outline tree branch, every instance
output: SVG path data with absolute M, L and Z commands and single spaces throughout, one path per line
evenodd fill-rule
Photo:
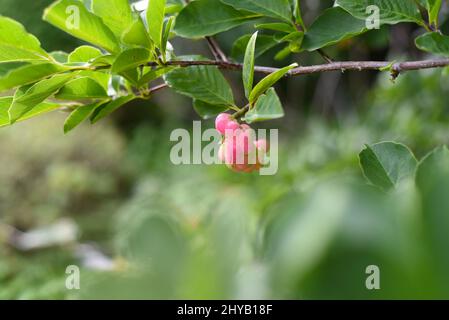
M 355 61 L 335 62 L 324 64 L 298 67 L 289 71 L 286 76 L 295 76 L 312 74 L 325 72 L 340 71 L 358 71 L 371 70 L 380 71 L 380 69 L 391 67 L 391 71 L 397 74 L 399 74 L 404 71 L 437 68 L 449 66 L 449 59 L 438 59 L 434 60 L 412 61 L 394 63 L 387 61 Z M 166 62 L 166 65 L 185 67 L 198 65 L 209 66 L 216 66 L 222 69 L 229 70 L 243 70 L 243 64 L 221 61 L 203 60 L 205 61 L 170 61 Z M 265 74 L 270 74 L 279 70 L 278 68 L 259 66 L 254 67 L 255 72 Z M 149 66 L 156 66 L 156 63 L 150 63 Z

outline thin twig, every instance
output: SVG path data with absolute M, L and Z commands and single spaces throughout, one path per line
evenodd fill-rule
M 372 70 L 379 71 L 385 68 L 391 67 L 391 70 L 398 74 L 404 71 L 437 68 L 449 66 L 449 59 L 439 59 L 435 60 L 411 61 L 395 63 L 393 64 L 388 61 L 355 61 L 335 62 L 324 64 L 298 67 L 289 71 L 285 76 L 295 76 L 312 74 L 325 72 L 340 71 L 357 71 Z M 185 67 L 192 66 L 216 66 L 222 69 L 231 70 L 243 70 L 243 64 L 230 62 L 207 60 L 202 61 L 168 61 L 166 65 Z M 255 72 L 265 74 L 270 74 L 279 70 L 278 68 L 259 66 L 254 67 Z M 150 63 L 149 66 L 155 66 L 155 63 Z
M 168 87 L 168 86 L 165 82 L 164 84 L 158 85 L 153 87 L 149 89 L 149 93 L 154 93 L 158 91 Z
M 208 43 L 210 49 L 215 59 L 221 61 L 228 62 L 228 60 L 226 56 L 215 39 L 213 37 L 207 36 L 205 38 Z

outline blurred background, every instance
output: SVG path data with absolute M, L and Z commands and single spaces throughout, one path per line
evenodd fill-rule
M 412 183 L 390 193 L 383 193 L 367 184 L 359 167 L 358 154 L 366 144 L 393 140 L 408 145 L 419 159 L 435 148 L 448 143 L 449 109 L 447 103 L 449 84 L 447 70 L 428 70 L 403 74 L 393 84 L 387 73 L 365 72 L 330 73 L 285 79 L 276 88 L 285 106 L 286 118 L 264 124 L 267 128 L 280 128 L 279 172 L 274 176 L 244 175 L 231 172 L 224 166 L 175 166 L 170 161 L 170 132 L 176 128 L 192 129 L 192 120 L 199 120 L 188 100 L 168 90 L 158 92 L 152 100 L 128 105 L 99 124 L 82 126 L 65 136 L 61 127 L 67 114 L 58 112 L 0 129 L 0 299 L 87 299 L 98 298 L 177 299 L 312 299 L 449 298 L 447 266 L 449 261 L 447 236 L 434 237 L 434 231 L 449 229 L 449 204 L 444 194 L 427 194 Z M 378 60 L 425 59 L 415 48 L 413 42 L 419 31 L 406 23 L 370 33 L 324 51 L 336 60 Z M 14 18 L 39 38 L 47 51 L 71 51 L 82 43 L 42 21 L 40 16 L 50 0 L 0 0 L 0 14 Z M 257 64 L 282 66 L 294 61 L 304 65 L 323 63 L 319 54 L 298 54 L 273 63 L 276 50 L 259 58 Z M 173 39 L 176 54 L 209 54 L 205 42 Z M 233 41 L 252 31 L 252 25 L 225 32 L 217 38 L 226 53 L 231 54 Z M 65 286 L 68 265 L 78 265 L 81 270 L 81 290 L 67 290 Z M 366 290 L 366 271 L 368 265 L 377 265 L 381 273 L 381 290 Z M 305 20 L 310 24 L 321 9 L 332 5 L 332 1 L 304 1 Z M 237 97 L 242 97 L 240 74 L 230 72 L 224 74 L 232 84 Z M 449 178 L 440 180 L 441 190 L 448 190 Z M 203 128 L 213 127 L 213 120 L 203 121 Z

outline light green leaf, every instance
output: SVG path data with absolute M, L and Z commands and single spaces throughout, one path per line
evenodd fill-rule
M 270 30 L 282 32 L 289 33 L 297 31 L 292 25 L 285 23 L 265 23 L 263 24 L 257 24 L 254 26 L 258 29 L 266 30 Z
M 289 0 L 221 0 L 225 3 L 232 6 L 237 9 L 250 11 L 256 13 L 290 22 L 292 21 L 292 14 L 290 5 Z
M 157 48 L 161 48 L 162 42 L 163 25 L 165 13 L 166 0 L 149 0 L 147 11 L 147 19 L 149 30 L 149 34 L 154 43 Z
M 337 43 L 368 31 L 366 27 L 365 21 L 355 18 L 339 7 L 334 7 L 324 11 L 313 23 L 305 34 L 302 46 L 303 50 L 312 51 Z
M 423 23 L 417 6 L 413 0 L 356 0 L 358 1 L 350 0 L 336 0 L 336 4 L 340 6 L 347 11 L 353 16 L 361 20 L 365 23 L 366 19 L 370 17 L 371 13 L 366 11 L 369 6 L 376 6 L 379 8 L 380 20 L 380 24 L 396 24 L 402 22 L 414 22 L 421 25 Z
M 372 184 L 385 190 L 387 190 L 397 186 L 404 180 L 410 178 L 414 178 L 415 171 L 417 166 L 417 161 L 412 152 L 405 145 L 392 142 L 382 142 L 371 146 L 367 146 L 359 155 L 361 167 L 365 176 Z
M 39 40 L 35 37 L 27 32 L 21 24 L 7 17 L 0 16 L 0 62 L 16 61 L 49 60 L 49 55 L 41 48 Z
M 57 65 L 52 63 L 45 63 L 28 64 L 12 70 L 8 73 L 0 78 L 0 91 L 3 91 L 19 86 L 33 83 L 43 79 L 49 76 L 66 70 L 66 68 L 61 65 Z
M 142 47 L 150 49 L 152 46 L 152 42 L 149 35 L 147 30 L 141 18 L 139 16 L 124 32 L 121 39 L 123 43 L 130 45 L 142 46 Z
M 170 36 L 173 26 L 174 20 L 175 22 L 175 16 L 174 18 L 173 16 L 169 18 L 166 23 L 165 26 L 162 39 L 162 45 L 161 50 L 163 55 L 163 59 L 165 59 L 167 46 Z
M 255 59 L 256 59 L 274 47 L 279 44 L 272 36 L 264 35 L 258 35 L 257 43 L 255 50 Z M 247 46 L 250 39 L 252 35 L 244 35 L 235 41 L 232 48 L 231 53 L 232 58 L 238 61 L 243 61 Z
M 100 50 L 94 47 L 86 45 L 84 45 L 77 48 L 69 54 L 68 61 L 69 63 L 82 62 L 90 62 L 90 61 L 99 57 L 103 55 L 102 54 Z
M 77 107 L 67 118 L 65 121 L 64 126 L 64 133 L 66 134 L 72 130 L 88 118 L 94 111 L 94 110 L 106 102 L 102 101 L 86 105 Z
M 280 118 L 284 116 L 284 112 L 280 100 L 275 91 L 274 88 L 270 88 L 265 94 L 260 96 L 257 101 L 254 107 L 249 110 L 246 114 L 243 120 L 249 123 L 253 123 L 253 122 L 270 120 Z
M 142 48 L 133 48 L 122 52 L 118 55 L 117 59 L 113 63 L 111 71 L 118 74 L 123 72 L 137 67 L 146 63 L 151 59 L 151 55 L 149 50 Z
M 307 30 L 303 20 L 300 0 L 293 0 L 294 2 L 294 12 L 295 22 L 301 26 L 304 32 L 308 31 Z
M 258 32 L 255 32 L 249 41 L 246 50 L 244 59 L 243 72 L 242 77 L 243 75 L 243 82 L 245 91 L 245 95 L 248 99 L 250 94 L 253 87 L 254 76 L 255 56 L 255 49 Z
M 443 35 L 437 32 L 430 32 L 425 34 L 424 34 L 419 37 L 415 40 L 416 46 L 421 50 L 435 54 L 449 57 L 449 36 Z
M 35 106 L 33 109 L 26 113 L 17 120 L 17 122 L 25 120 L 57 109 L 61 106 L 55 103 L 50 103 L 44 102 Z M 13 97 L 0 97 L 0 127 L 2 127 L 10 125 L 9 116 L 8 111 L 13 100 Z
M 176 69 L 165 75 L 165 79 L 168 85 L 179 93 L 195 99 L 201 100 L 207 103 L 217 105 L 225 105 L 229 106 L 234 104 L 233 93 L 228 83 L 222 74 L 216 67 L 206 66 L 193 66 L 189 67 Z
M 258 83 L 251 92 L 250 96 L 249 97 L 249 101 L 252 105 L 258 98 L 258 97 L 264 93 L 277 82 L 283 77 L 292 69 L 297 67 L 299 65 L 296 63 L 294 63 L 275 72 L 267 76 Z
M 67 53 L 63 51 L 52 51 L 54 52 L 50 52 L 50 56 L 57 62 L 63 64 L 68 62 L 68 53 Z
M 100 106 L 100 107 L 96 108 L 94 112 L 91 117 L 91 124 L 95 123 L 114 112 L 115 111 L 119 108 L 136 98 L 134 95 L 129 95 L 127 96 L 123 96 L 116 99 Z
M 94 14 L 102 18 L 105 25 L 115 34 L 118 39 L 120 39 L 123 33 L 134 21 L 131 9 L 128 0 L 92 0 L 91 7 Z
M 82 77 L 70 81 L 65 84 L 59 91 L 55 96 L 57 99 L 70 100 L 88 99 L 107 98 L 108 96 L 103 86 L 93 79 L 88 77 Z
M 102 19 L 87 10 L 81 1 L 74 0 L 58 0 L 45 10 L 43 18 L 46 21 L 68 33 L 82 40 L 86 41 L 103 48 L 112 53 L 120 51 L 120 46 L 114 34 L 104 23 Z
M 229 30 L 242 24 L 257 18 L 261 17 L 261 15 L 237 10 L 230 6 L 225 4 L 218 0 L 199 0 L 190 2 L 179 14 L 177 17 L 174 32 L 181 37 L 192 38 L 198 38 L 212 35 Z
M 166 67 L 159 67 L 155 69 L 151 69 L 142 76 L 138 83 L 138 87 L 141 87 L 159 78 L 173 70 L 179 67 L 175 66 L 168 66 Z
M 442 6 L 443 1 L 441 0 L 427 0 L 427 8 L 429 15 L 429 20 L 431 24 L 438 27 L 439 14 Z
M 48 79 L 43 80 L 31 86 L 26 86 L 17 90 L 12 104 L 9 110 L 10 122 L 12 124 L 25 114 L 31 110 L 40 103 L 57 92 L 61 87 L 76 75 L 72 73 L 64 74 L 56 75 Z
M 209 104 L 203 101 L 198 100 L 194 100 L 193 103 L 193 108 L 202 119 L 209 119 L 219 114 L 228 110 L 229 109 L 227 106 L 223 105 L 217 105 Z

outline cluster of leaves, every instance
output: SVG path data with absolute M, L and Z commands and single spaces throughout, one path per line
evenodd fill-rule
M 177 92 L 193 98 L 195 111 L 206 118 L 230 109 L 246 114 L 243 120 L 251 122 L 283 117 L 282 105 L 272 86 L 297 64 L 293 64 L 270 74 L 253 87 L 255 59 L 268 50 L 280 44 L 287 45 L 275 56 L 278 60 L 292 53 L 319 50 L 368 31 L 366 24 L 368 5 L 376 5 L 380 10 L 380 24 L 415 23 L 429 31 L 415 40 L 417 45 L 422 50 L 449 56 L 449 38 L 438 31 L 438 18 L 442 2 L 437 0 L 377 0 L 373 1 L 335 0 L 335 6 L 325 10 L 308 28 L 302 19 L 300 0 L 200 0 L 188 2 L 181 0 L 149 0 L 147 8 L 140 8 L 140 2 L 131 6 L 127 0 L 58 0 L 47 8 L 43 16 L 44 20 L 91 45 L 84 45 L 69 53 L 59 52 L 49 53 L 42 49 L 38 40 L 15 21 L 5 17 L 0 17 L 0 91 L 16 89 L 13 95 L 0 98 L 0 126 L 11 124 L 53 110 L 63 108 L 71 112 L 64 125 L 64 131 L 68 132 L 88 118 L 93 124 L 134 99 L 149 99 L 153 91 L 151 83 L 161 79 Z M 265 34 L 246 35 L 236 40 L 232 53 L 244 52 L 243 81 L 248 104 L 244 108 L 236 105 L 231 88 L 217 66 L 203 65 L 180 66 L 176 61 L 194 61 L 203 58 L 195 56 L 176 56 L 169 40 L 175 36 L 193 39 L 211 36 L 249 22 L 255 22 L 255 28 Z

